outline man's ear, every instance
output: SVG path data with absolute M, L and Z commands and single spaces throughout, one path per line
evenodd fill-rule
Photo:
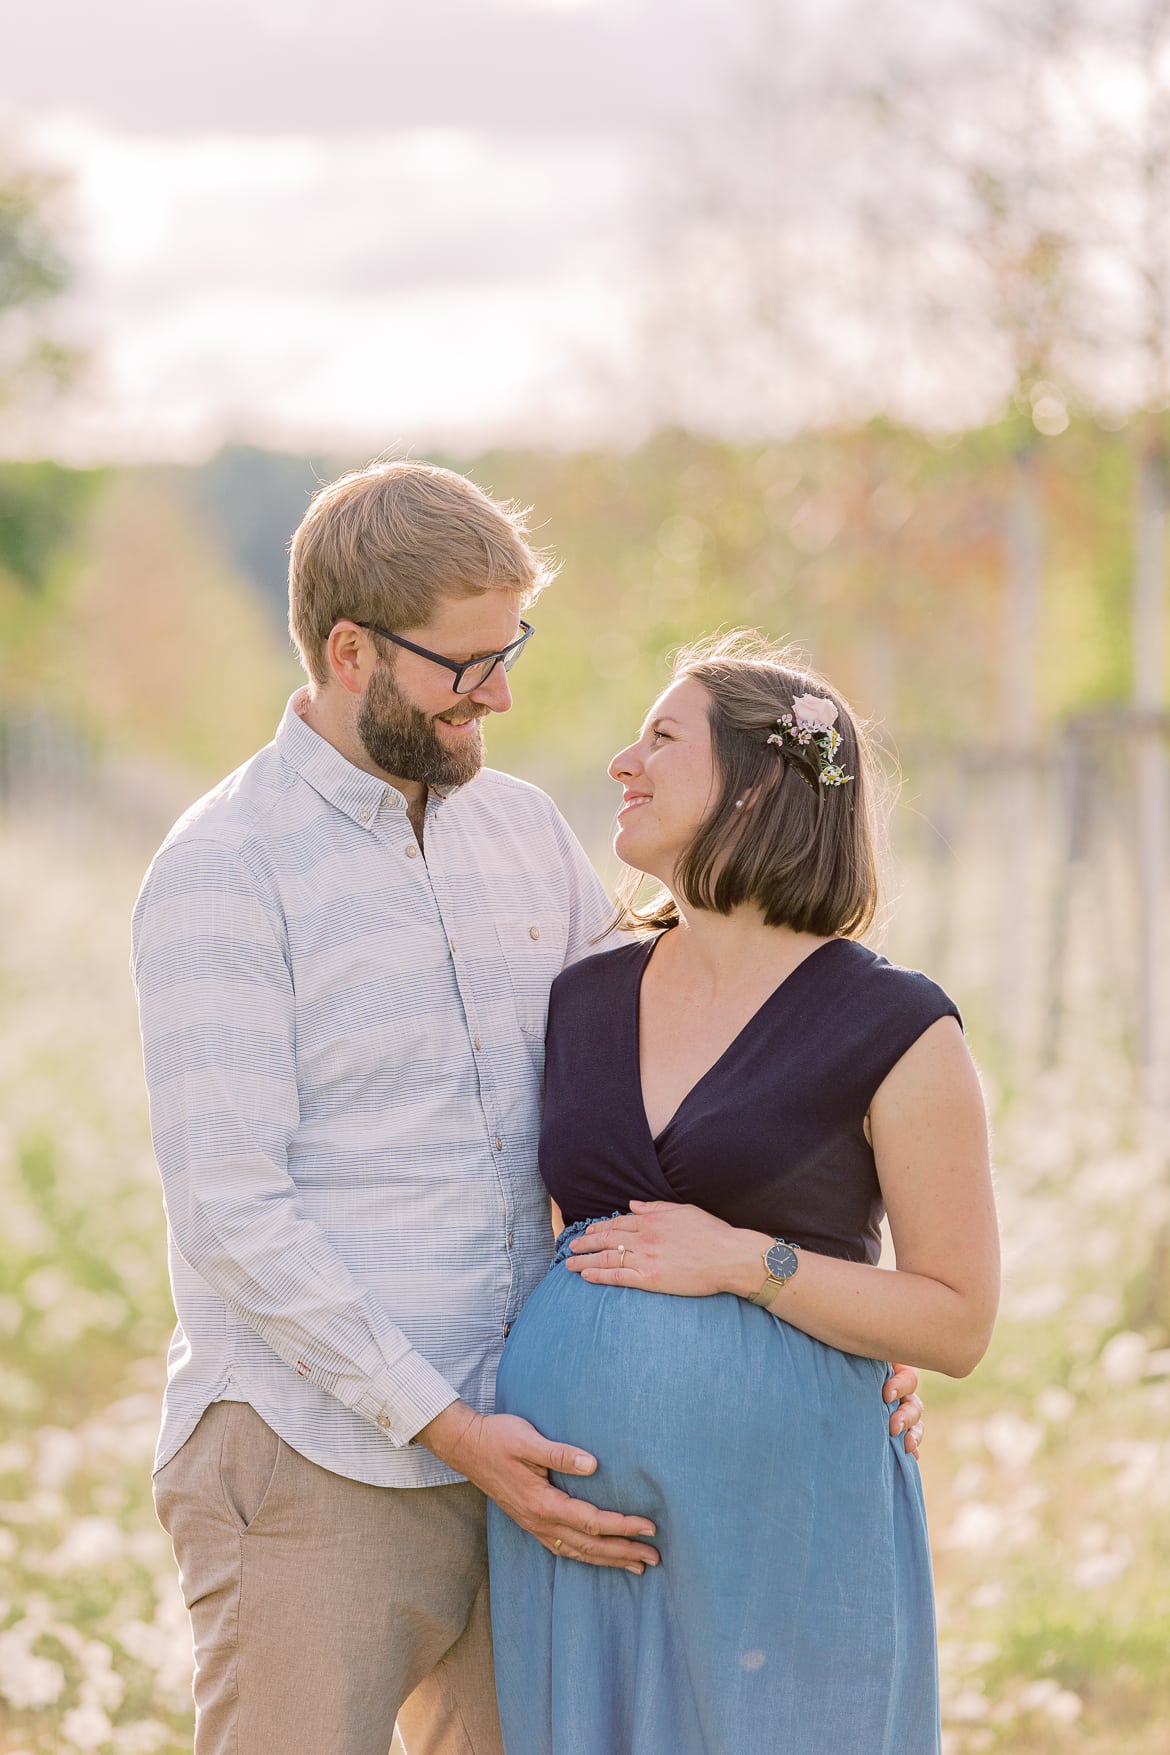
M 351 621 L 344 620 L 335 624 L 327 639 L 325 653 L 330 673 L 349 694 L 363 695 L 377 661 L 372 642 L 364 630 Z

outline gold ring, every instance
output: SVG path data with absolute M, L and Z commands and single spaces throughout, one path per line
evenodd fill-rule
M 619 1265 L 619 1270 L 624 1269 L 624 1260 L 626 1252 L 626 1246 L 622 1245 L 618 1245 Z
M 563 1538 L 557 1538 L 552 1546 L 555 1553 L 559 1553 L 563 1545 Z

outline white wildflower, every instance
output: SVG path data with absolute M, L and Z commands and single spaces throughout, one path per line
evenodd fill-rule
M 76 1749 L 88 1751 L 97 1750 L 112 1737 L 113 1729 L 112 1724 L 105 1712 L 97 1704 L 84 1704 L 76 1707 L 65 1713 L 61 1722 L 61 1734 L 65 1742 Z
M 1133 1331 L 1121 1331 L 1111 1337 L 1102 1350 L 1100 1360 L 1101 1373 L 1106 1382 L 1118 1384 L 1135 1382 L 1144 1375 L 1149 1351 L 1147 1343 L 1143 1336 Z
M 62 1543 L 46 1559 L 44 1569 L 49 1573 L 60 1575 L 79 1570 L 101 1567 L 122 1556 L 126 1540 L 119 1526 L 110 1518 L 89 1516 L 77 1519 L 69 1528 Z
M 31 1649 L 31 1644 L 40 1634 L 40 1628 L 25 1622 L 0 1634 L 0 1694 L 14 1709 L 38 1709 L 53 1705 L 60 1697 L 65 1687 L 65 1675 L 59 1663 L 36 1654 Z

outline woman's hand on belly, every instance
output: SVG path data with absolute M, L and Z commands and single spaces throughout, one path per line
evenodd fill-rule
M 739 1229 L 692 1205 L 634 1200 L 629 1215 L 598 1221 L 571 1244 L 566 1266 L 589 1282 L 699 1298 L 726 1291 L 748 1298 L 763 1285 L 762 1256 L 772 1241 L 770 1235 Z M 905 1435 L 906 1449 L 916 1457 L 923 1435 L 923 1405 L 917 1394 L 918 1372 L 911 1366 L 896 1364 L 884 1388 L 885 1400 L 896 1403 L 890 1414 L 890 1436 Z
M 571 1244 L 566 1266 L 589 1282 L 630 1287 L 678 1296 L 703 1297 L 727 1291 L 748 1295 L 764 1282 L 761 1257 L 773 1240 L 770 1235 L 738 1229 L 694 1205 L 634 1200 L 630 1214 L 597 1222 Z

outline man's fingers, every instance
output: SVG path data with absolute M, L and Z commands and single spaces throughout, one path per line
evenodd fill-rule
M 596 1541 L 609 1538 L 632 1540 L 656 1535 L 656 1526 L 649 1518 L 601 1509 L 586 1500 L 576 1498 L 553 1486 L 551 1492 L 557 1502 L 549 1505 L 549 1510 L 558 1527 L 554 1534 L 564 1535 L 568 1529 L 578 1541 Z
M 558 1557 L 598 1566 L 624 1569 L 642 1574 L 647 1566 L 654 1567 L 660 1559 L 656 1551 L 643 1543 L 615 1540 L 585 1541 L 575 1532 L 570 1531 L 555 1537 L 541 1537 L 543 1546 Z
M 540 1440 L 532 1459 L 545 1469 L 568 1475 L 585 1476 L 595 1473 L 597 1461 L 592 1455 L 574 1446 L 544 1440 Z
M 894 1436 L 908 1430 L 915 1425 L 921 1425 L 923 1410 L 921 1402 L 915 1394 L 904 1398 L 891 1417 L 891 1431 Z
M 919 1386 L 919 1373 L 912 1367 L 895 1363 L 892 1368 L 892 1374 L 886 1381 L 883 1387 L 883 1397 L 888 1402 L 899 1399 L 904 1399 L 914 1395 Z

